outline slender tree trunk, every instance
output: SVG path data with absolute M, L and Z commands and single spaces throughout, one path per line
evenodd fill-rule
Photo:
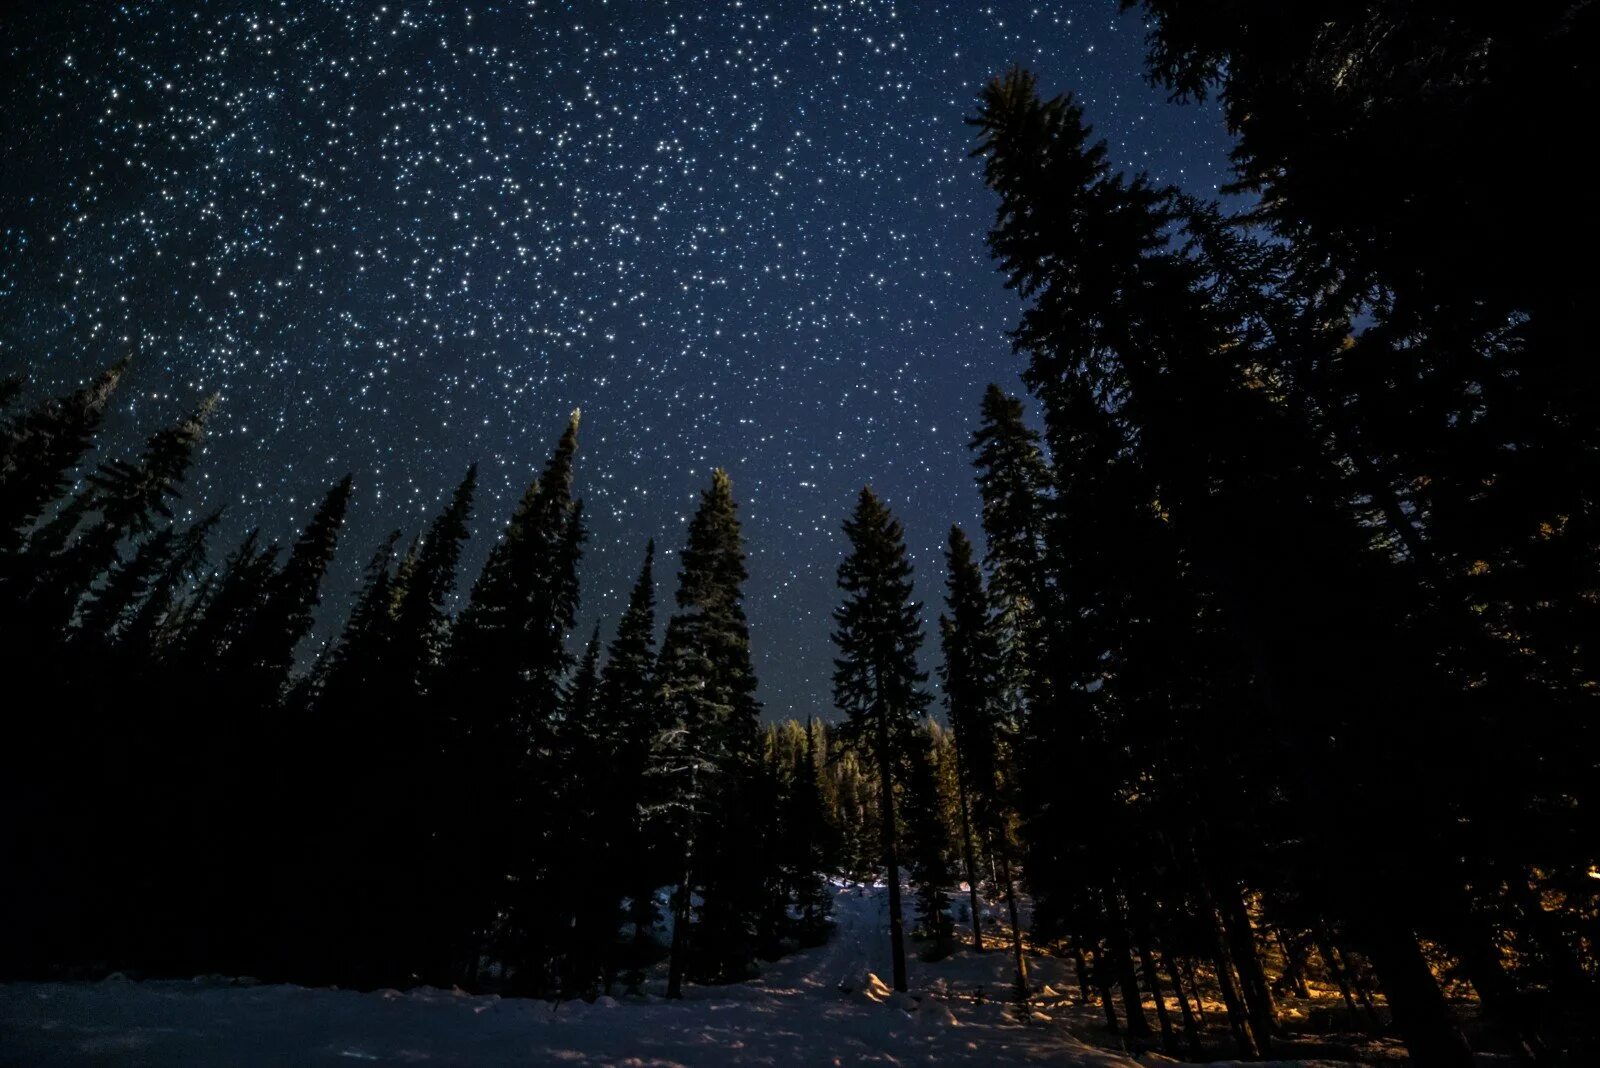
M 1198 1025 L 1185 992 L 1180 973 L 1170 956 L 1162 951 L 1161 958 L 1176 996 L 1179 1005 L 1187 1048 L 1190 1059 L 1197 1062 L 1203 1059 L 1203 1050 L 1200 1042 Z
M 877 718 L 877 742 L 880 779 L 880 803 L 882 848 L 889 896 L 889 916 L 894 990 L 904 992 L 908 990 L 897 847 L 896 824 L 887 710 L 880 708 Z
M 1221 913 L 1232 956 L 1239 974 L 1241 989 L 1261 1055 L 1270 1053 L 1270 1041 L 1277 1031 L 1277 1021 L 1269 983 L 1261 963 L 1250 919 L 1236 888 L 1227 887 L 1220 897 Z
M 1106 1018 L 1108 1029 L 1113 1033 L 1120 1033 L 1120 1026 L 1114 1004 L 1113 991 L 1113 979 L 1107 953 L 1102 946 L 1093 951 L 1092 972 L 1095 986 L 1098 991 Z
M 669 959 L 669 973 L 666 997 L 680 998 L 687 949 L 693 873 L 693 857 L 696 829 L 692 811 L 689 817 L 688 835 L 685 844 L 682 875 L 672 902 L 674 920 Z M 691 763 L 689 796 L 694 797 L 697 786 L 696 767 Z
M 964 867 L 967 881 L 974 951 L 980 953 L 986 951 L 983 940 L 977 888 L 977 871 L 971 826 L 970 805 L 959 732 L 956 736 L 955 750 L 957 766 L 958 801 L 960 812 Z
M 1124 1004 L 1124 1010 L 1128 1020 L 1129 1037 L 1145 1037 L 1152 1033 L 1143 1011 L 1137 977 L 1134 971 L 1128 940 L 1124 914 L 1115 891 L 1108 887 L 1102 890 L 1102 899 L 1108 922 L 1108 943 L 1115 966 Z
M 1177 1041 L 1166 1005 L 1153 954 L 1147 936 L 1141 938 L 1138 954 L 1145 982 L 1153 997 L 1164 1049 L 1170 1054 L 1177 1055 L 1178 1047 Z
M 1279 927 L 1276 932 L 1278 941 L 1284 955 L 1285 967 L 1281 982 L 1284 989 L 1303 999 L 1309 999 L 1310 993 L 1305 981 L 1306 956 L 1303 933 L 1297 933 L 1294 939 L 1290 937 Z
M 1385 1025 L 1372 1000 L 1366 973 L 1359 967 L 1351 962 L 1348 947 L 1337 949 L 1339 957 L 1359 1002 L 1374 1031 L 1382 1031 Z
M 1352 995 L 1351 986 L 1345 969 L 1335 953 L 1330 936 L 1325 925 L 1319 925 L 1317 933 L 1318 949 L 1327 970 L 1338 986 L 1350 1016 L 1352 1027 L 1360 1013 Z
M 1084 953 L 1076 938 L 1074 938 L 1071 950 L 1073 957 L 1079 989 L 1080 1004 L 1087 1005 L 1093 1000 L 1088 967 Z
M 1007 845 L 1003 842 L 997 847 L 991 846 L 991 851 L 998 853 L 1004 891 L 1007 902 L 1014 962 L 1014 994 L 1016 1002 L 1025 1009 L 1028 1005 L 1030 993 L 1027 964 L 1024 950 L 1016 892 Z
M 673 897 L 674 924 L 669 957 L 669 973 L 666 994 L 668 998 L 680 998 L 685 963 L 684 958 L 687 947 L 687 930 L 689 923 L 691 885 L 687 869 Z
M 1196 1017 L 1199 1024 L 1204 1028 L 1206 1021 L 1206 1014 L 1203 1002 L 1203 993 L 1198 979 L 1195 965 L 1192 960 L 1185 960 L 1179 965 L 1182 976 L 1193 998 Z
M 1242 1059 L 1256 1059 L 1260 1051 L 1250 1026 L 1248 1016 L 1233 978 L 1233 968 L 1220 927 L 1220 921 L 1213 911 L 1210 917 L 1211 946 L 1218 984 L 1231 1030 Z

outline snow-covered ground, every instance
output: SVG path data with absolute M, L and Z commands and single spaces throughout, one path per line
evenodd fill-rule
M 878 888 L 835 887 L 837 929 L 827 945 L 769 964 L 760 980 L 730 987 L 690 987 L 680 1002 L 650 996 L 563 1003 L 469 995 L 433 989 L 363 993 L 282 985 L 244 986 L 222 982 L 0 983 L 0 1065 L 176 1065 L 531 1064 L 656 1066 L 920 1064 L 941 1065 L 1041 1064 L 1133 1068 L 1136 1062 L 1085 1045 L 1068 1034 L 1063 1020 L 1047 1019 L 1054 1003 L 1066 1011 L 1070 972 L 1060 960 L 1034 959 L 1034 979 L 1044 1011 L 1027 1024 L 1014 1022 L 1005 1008 L 1009 956 L 998 948 L 980 956 L 965 950 L 934 965 L 911 959 L 911 995 L 893 995 L 877 977 L 889 975 L 885 894 Z

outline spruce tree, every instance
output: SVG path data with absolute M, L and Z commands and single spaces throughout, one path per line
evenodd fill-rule
M 352 492 L 352 478 L 348 475 L 334 485 L 293 546 L 283 567 L 273 578 L 243 640 L 247 662 L 241 665 L 241 677 L 260 698 L 275 698 L 287 683 L 296 650 L 312 626 L 316 607 L 320 603 L 322 579 L 334 555 Z
M 665 726 L 653 758 L 653 773 L 662 795 L 662 814 L 678 855 L 668 996 L 678 997 L 693 956 L 694 971 L 715 981 L 746 976 L 753 956 L 754 923 L 765 875 L 746 856 L 761 829 L 751 826 L 748 799 L 758 770 L 756 681 L 751 663 L 748 628 L 742 602 L 746 573 L 743 542 L 728 474 L 718 469 L 692 520 L 681 560 L 675 612 L 667 629 L 656 673 Z M 697 888 L 704 903 L 691 930 L 690 898 Z
M 614 753 L 613 742 L 600 698 L 601 629 L 597 622 L 565 693 L 556 743 L 559 780 L 555 806 L 551 811 L 551 868 L 567 873 L 565 897 L 549 920 L 566 925 L 570 936 L 561 948 L 560 991 L 565 996 L 590 997 L 600 991 L 620 919 L 620 895 L 613 872 L 620 827 L 610 806 Z
M 1032 670 L 1032 659 L 1038 656 L 1049 588 L 1045 554 L 1051 506 L 1051 476 L 1038 433 L 1023 421 L 1023 404 L 992 383 L 983 394 L 980 425 L 971 440 L 981 499 L 990 595 L 998 615 L 996 635 L 1001 644 L 1002 674 L 996 681 L 1010 729 L 1015 729 L 1029 695 L 1039 698 L 1048 675 Z
M 920 604 L 913 601 L 912 568 L 907 558 L 902 527 L 870 487 L 864 487 L 844 529 L 851 549 L 839 568 L 838 582 L 846 600 L 835 612 L 834 642 L 838 649 L 833 682 L 835 704 L 847 717 L 840 730 L 843 742 L 863 752 L 875 767 L 879 780 L 880 858 L 887 879 L 894 990 L 907 990 L 895 789 L 909 754 L 921 740 L 916 727 L 932 698 L 923 687 L 927 675 L 918 667 L 917 654 L 923 640 Z
M 557 803 L 552 790 L 559 777 L 555 748 L 563 681 L 574 660 L 566 645 L 578 608 L 578 566 L 584 534 L 581 504 L 573 495 L 580 412 L 574 411 L 540 476 L 527 487 L 500 540 L 495 544 L 454 627 L 438 700 L 451 714 L 455 735 L 463 743 L 462 784 L 482 794 L 489 809 L 487 825 L 475 832 L 474 844 L 462 843 L 484 908 L 483 923 L 495 923 L 501 950 L 515 971 L 517 988 L 536 993 L 558 984 L 551 921 L 566 873 L 550 868 L 549 825 L 541 815 Z
M 370 557 L 344 628 L 318 671 L 314 691 L 317 703 L 327 706 L 331 714 L 348 717 L 355 711 L 355 704 L 365 693 L 379 685 L 379 675 L 388 659 L 387 645 L 392 635 L 396 546 L 402 533 L 395 529 L 379 546 Z
M 393 623 L 388 662 L 389 685 L 399 687 L 401 693 L 414 698 L 424 692 L 440 662 L 447 638 L 448 604 L 457 587 L 460 555 L 470 533 L 468 526 L 472 512 L 478 473 L 477 463 L 470 466 L 444 509 L 436 516 L 396 580 L 392 612 Z
M 439 832 L 451 797 L 467 796 L 471 782 L 450 721 L 449 708 L 436 691 L 442 662 L 451 641 L 449 603 L 457 588 L 460 556 L 470 534 L 469 526 L 477 489 L 478 465 L 471 464 L 446 504 L 396 572 L 380 688 L 368 698 L 381 700 L 381 713 L 390 720 L 382 750 L 394 784 L 379 796 L 399 794 L 405 799 L 389 817 L 389 855 L 380 867 L 396 885 L 384 888 L 394 910 L 383 920 L 415 933 L 408 958 L 390 958 L 386 969 L 393 971 L 409 965 L 438 983 L 454 977 L 461 959 L 473 953 L 456 912 L 464 886 L 455 874 L 460 858 L 458 845 Z
M 151 532 L 160 520 L 173 520 L 170 502 L 183 496 L 181 488 L 217 401 L 213 395 L 175 423 L 152 434 L 137 461 L 115 459 L 99 465 L 85 480 L 86 486 L 47 523 L 32 532 L 25 546 L 27 579 L 19 581 L 17 605 L 25 606 L 34 628 L 65 628 L 84 594 L 119 561 L 119 548 L 126 538 Z
M 677 877 L 664 863 L 657 832 L 661 829 L 651 813 L 657 800 L 648 774 L 652 750 L 663 725 L 661 704 L 656 683 L 654 557 L 654 540 L 647 542 L 644 560 L 602 669 L 599 698 L 612 756 L 609 823 L 615 828 L 616 840 L 610 861 L 616 891 L 630 902 L 627 919 L 634 929 L 629 961 L 638 964 L 650 930 L 659 917 L 655 902 L 655 888 Z
M 68 488 L 72 470 L 90 450 L 106 407 L 128 365 L 126 359 L 112 366 L 80 389 L 64 397 L 48 400 L 18 415 L 0 420 L 0 557 L 18 551 L 30 528 Z M 14 380 L 18 385 L 12 396 L 20 392 L 20 380 Z
M 995 713 L 997 700 L 1002 693 L 1001 654 L 994 622 L 970 541 L 958 526 L 952 526 L 948 544 L 946 612 L 939 620 L 942 654 L 941 681 L 956 751 L 959 819 L 975 951 L 983 950 L 974 837 L 993 843 L 996 807 Z

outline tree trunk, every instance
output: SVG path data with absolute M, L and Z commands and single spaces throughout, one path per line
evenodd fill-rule
M 1027 966 L 1020 924 L 1020 916 L 1007 846 L 1003 843 L 997 848 L 992 848 L 999 856 L 1004 891 L 1006 896 L 1014 962 L 1014 996 L 1017 1004 L 1025 1010 L 1029 1002 L 1030 993 Z
M 1412 1061 L 1419 1068 L 1472 1068 L 1472 1055 L 1412 932 L 1387 917 L 1374 917 L 1361 931 L 1361 943 L 1372 965 L 1388 1001 L 1395 1025 L 1406 1045 Z
M 1161 957 L 1176 996 L 1179 1005 L 1188 1052 L 1190 1059 L 1197 1062 L 1203 1060 L 1203 1051 L 1199 1036 L 1199 1029 L 1194 1013 L 1191 1009 L 1180 974 L 1171 957 L 1163 952 Z
M 1079 988 L 1080 1004 L 1087 1005 L 1093 1000 L 1088 967 L 1083 950 L 1075 937 L 1071 950 L 1073 957 Z
M 687 946 L 687 934 L 689 923 L 692 875 L 687 863 L 682 878 L 675 892 L 672 905 L 674 918 L 673 932 L 669 954 L 669 973 L 666 994 L 668 998 L 680 998 Z
M 1206 1016 L 1203 1001 L 1203 994 L 1197 976 L 1195 964 L 1192 960 L 1184 960 L 1179 965 L 1179 969 L 1186 984 L 1193 997 L 1195 1014 L 1198 1023 L 1204 1028 L 1206 1021 Z
M 1142 939 L 1138 951 L 1139 959 L 1145 982 L 1153 997 L 1164 1049 L 1170 1054 L 1176 1056 L 1178 1052 L 1178 1045 L 1166 1005 L 1153 954 L 1146 937 Z
M 1232 956 L 1239 974 L 1241 989 L 1260 1053 L 1264 1056 L 1270 1052 L 1270 1043 L 1278 1028 L 1269 982 L 1263 969 L 1248 913 L 1236 887 L 1225 887 L 1220 897 L 1221 913 Z
M 1356 964 L 1351 963 L 1348 947 L 1337 950 L 1347 976 L 1364 1011 L 1374 1030 L 1381 1031 L 1385 1025 L 1383 1020 L 1378 1013 L 1372 1000 L 1365 972 Z
M 1306 955 L 1303 933 L 1298 933 L 1292 938 L 1281 929 L 1277 928 L 1276 935 L 1284 956 L 1285 966 L 1283 975 L 1280 981 L 1280 987 L 1301 999 L 1309 999 L 1310 993 L 1305 981 Z
M 1353 1027 L 1359 1014 L 1356 1003 L 1352 995 L 1351 986 L 1345 969 L 1335 953 L 1332 942 L 1325 925 L 1320 925 L 1317 932 L 1318 948 L 1327 970 L 1338 986 L 1351 1018 L 1351 1023 Z
M 958 733 L 956 737 L 955 751 L 957 766 L 958 801 L 960 813 L 964 866 L 967 880 L 974 952 L 981 953 L 985 951 L 983 940 L 977 888 L 977 873 L 970 813 L 970 805 L 966 781 L 966 775 Z
M 904 992 L 908 990 L 897 846 L 897 836 L 887 710 L 880 709 L 877 718 L 877 740 L 880 786 L 881 837 L 889 900 L 889 916 L 894 990 Z
M 1092 972 L 1095 986 L 1099 993 L 1109 1030 L 1113 1033 L 1120 1033 L 1120 1027 L 1114 1004 L 1113 991 L 1113 980 L 1107 955 L 1103 947 L 1093 950 Z
M 1242 1059 L 1256 1059 L 1260 1052 L 1250 1026 L 1248 1017 L 1233 978 L 1233 970 L 1220 929 L 1220 922 L 1213 913 L 1210 919 L 1211 945 L 1219 988 L 1231 1030 Z
M 1146 1037 L 1152 1033 L 1143 1009 L 1137 978 L 1133 967 L 1123 911 L 1115 892 L 1108 887 L 1102 890 L 1102 899 L 1108 922 L 1108 945 L 1121 990 L 1129 1037 Z

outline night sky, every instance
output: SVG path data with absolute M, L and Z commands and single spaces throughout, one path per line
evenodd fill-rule
M 844 516 L 869 480 L 904 519 L 930 623 L 942 596 L 942 547 L 949 522 L 977 525 L 967 443 L 984 383 L 1020 389 L 1005 332 L 1020 312 L 981 242 L 993 210 L 962 123 L 983 80 L 1016 61 L 1033 68 L 1047 91 L 1075 91 L 1118 163 L 1209 196 L 1226 177 L 1225 140 L 1214 108 L 1171 106 L 1141 78 L 1142 27 L 1107 0 L 1053 3 L 731 2 L 658 0 L 504 3 L 107 3 L 85 4 L 27 3 L 0 18 L 0 370 L 28 372 L 38 389 L 59 389 L 126 354 L 135 359 L 101 450 L 114 452 L 214 390 L 223 401 L 183 506 L 190 516 L 229 504 L 216 559 L 247 526 L 288 541 L 332 480 L 353 471 L 358 494 L 328 586 L 319 639 L 335 630 L 364 561 L 389 528 L 418 529 L 473 460 L 482 461 L 480 504 L 464 573 L 473 575 L 521 489 L 542 464 L 572 407 L 583 408 L 579 484 L 592 532 L 584 562 L 584 626 L 615 621 L 649 535 L 671 554 L 712 466 L 731 470 L 750 551 L 748 605 L 761 698 L 770 717 L 827 710 L 832 650 L 828 637 Z M 669 606 L 677 563 L 666 556 L 658 593 Z

